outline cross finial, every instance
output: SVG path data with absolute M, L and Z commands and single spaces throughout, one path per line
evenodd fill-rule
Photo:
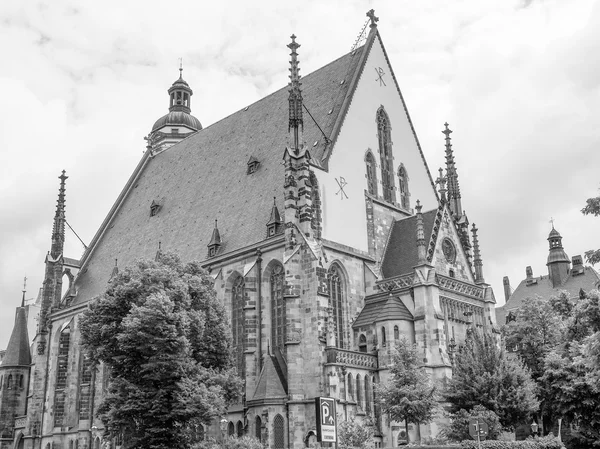
M 370 27 L 372 28 L 377 26 L 376 24 L 379 20 L 379 18 L 375 16 L 374 9 L 372 9 L 366 13 L 366 15 L 371 21 Z
M 441 132 L 446 135 L 446 139 L 450 139 L 450 137 L 449 137 L 452 132 L 453 131 L 449 129 L 449 125 L 446 121 L 446 123 L 444 123 L 445 129 Z
M 183 59 L 181 56 L 179 59 L 180 65 L 179 63 L 180 79 L 182 79 L 183 63 Z
M 552 227 L 553 230 L 554 228 L 554 219 L 555 218 L 551 217 L 549 222 L 551 223 Z

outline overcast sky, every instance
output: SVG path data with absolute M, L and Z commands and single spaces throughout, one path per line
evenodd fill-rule
M 468 0 L 258 1 L 179 1 L 175 3 L 139 1 L 25 0 L 0 2 L 0 88 L 2 103 L 0 110 L 0 347 L 6 347 L 13 323 L 14 307 L 20 304 L 23 276 L 28 276 L 27 298 L 35 298 L 41 285 L 61 170 L 67 170 L 67 220 L 88 244 L 142 155 L 145 137 L 155 120 L 168 111 L 167 89 L 178 76 L 178 58 L 184 58 L 184 77 L 193 88 L 192 111 L 205 127 L 287 84 L 289 35 L 297 34 L 302 73 L 307 74 L 348 52 L 366 21 L 365 12 L 372 7 L 380 19 L 379 29 L 432 173 L 444 163 L 443 122 L 450 122 L 464 208 L 479 228 L 485 279 L 493 285 L 498 303 L 503 303 L 502 277 L 508 275 L 514 288 L 525 275 L 525 266 L 532 265 L 535 276 L 546 273 L 547 239 L 553 216 L 569 257 L 600 246 L 599 219 L 580 214 L 587 197 L 598 195 L 600 158 L 600 0 Z M 66 257 L 80 258 L 84 248 L 68 230 Z

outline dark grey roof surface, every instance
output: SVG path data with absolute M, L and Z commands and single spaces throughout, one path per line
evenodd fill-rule
M 413 316 L 411 313 L 400 299 L 396 297 L 389 297 L 373 300 L 368 300 L 364 307 L 353 324 L 352 323 L 353 328 L 356 328 L 368 326 L 380 321 L 389 320 L 404 320 L 413 321 Z
M 505 305 L 496 309 L 497 322 L 504 325 L 506 314 L 511 310 L 519 308 L 527 298 L 531 298 L 537 295 L 546 299 L 556 295 L 562 290 L 567 291 L 572 298 L 578 298 L 580 289 L 582 289 L 586 292 L 599 288 L 600 278 L 599 274 L 591 267 L 585 266 L 582 274 L 574 276 L 570 274 L 562 285 L 554 288 L 551 280 L 548 275 L 532 278 L 538 282 L 527 285 L 527 280 L 522 280 L 518 286 L 514 291 Z
M 27 327 L 27 319 L 26 312 L 24 307 L 18 307 L 14 326 L 2 363 L 3 366 L 26 366 L 31 364 L 31 357 Z
M 223 243 L 218 254 L 230 252 L 265 239 L 274 196 L 279 210 L 283 210 L 283 192 L 284 170 L 282 159 L 288 140 L 288 91 L 286 87 L 194 134 L 149 160 L 111 219 L 107 219 L 107 228 L 99 231 L 84 261 L 84 267 L 77 280 L 78 295 L 75 302 L 86 301 L 104 291 L 116 258 L 122 268 L 137 259 L 154 257 L 160 240 L 164 251 L 175 251 L 185 260 L 205 260 L 216 218 Z M 365 46 L 302 78 L 303 102 L 325 134 L 331 135 L 353 77 Z M 325 143 L 321 132 L 308 115 L 304 113 L 304 139 L 314 160 L 320 161 L 324 155 Z M 261 163 L 255 173 L 247 175 L 247 161 L 253 156 Z M 162 206 L 157 215 L 150 217 L 150 205 L 154 199 Z
M 413 267 L 418 264 L 417 243 L 417 220 L 416 216 L 411 216 L 394 222 L 391 229 L 387 247 L 383 258 L 382 267 L 382 273 L 384 278 L 388 278 L 413 272 Z M 436 214 L 438 210 L 434 209 L 423 213 L 424 230 L 426 246 L 429 243 Z

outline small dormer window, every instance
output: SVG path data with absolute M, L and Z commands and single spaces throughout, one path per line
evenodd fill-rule
M 209 248 L 209 257 L 214 257 L 216 255 L 217 249 L 215 246 Z
M 157 201 L 153 200 L 150 207 L 150 216 L 156 216 L 161 208 L 161 206 Z
M 272 237 L 272 236 L 276 235 L 276 230 L 277 224 L 273 224 L 268 226 L 268 231 L 267 233 L 268 237 Z
M 256 158 L 252 156 L 249 160 L 247 164 L 248 168 L 247 169 L 247 174 L 252 174 L 256 172 L 260 164 L 260 163 Z
M 450 269 L 449 272 L 449 277 L 454 278 L 455 278 L 455 271 L 452 269 Z

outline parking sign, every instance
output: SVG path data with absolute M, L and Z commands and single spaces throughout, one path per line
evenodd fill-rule
M 322 442 L 328 442 L 332 443 L 337 441 L 336 426 L 336 420 L 335 399 L 322 397 L 315 398 L 317 433 L 317 441 Z

